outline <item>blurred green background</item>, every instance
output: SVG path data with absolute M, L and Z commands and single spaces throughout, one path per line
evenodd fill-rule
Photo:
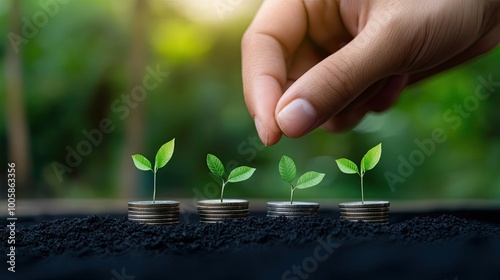
M 251 180 L 227 186 L 225 197 L 288 199 L 289 189 L 279 176 L 278 163 L 282 155 L 287 154 L 296 161 L 299 173 L 312 170 L 327 173 L 325 179 L 318 187 L 295 192 L 295 200 L 319 198 L 356 200 L 360 198 L 359 176 L 340 174 L 334 158 L 347 157 L 358 163 L 367 150 L 381 142 L 384 151 L 379 165 L 365 175 L 365 199 L 500 199 L 500 52 L 499 48 L 474 61 L 435 77 L 406 90 L 395 107 L 386 113 L 370 115 L 354 131 L 334 135 L 318 130 L 300 139 L 282 139 L 277 145 L 264 148 L 258 139 L 253 123 L 244 104 L 241 79 L 240 40 L 261 1 L 213 0 L 154 0 L 86 1 L 47 0 L 43 1 L 20 1 L 19 11 L 12 1 L 0 1 L 0 63 L 5 74 L 0 77 L 1 98 L 0 135 L 2 197 L 6 192 L 6 162 L 13 161 L 17 164 L 18 198 L 150 198 L 152 194 L 153 173 L 136 170 L 129 155 L 140 153 L 151 159 L 162 144 L 176 137 L 176 148 L 172 160 L 158 172 L 158 199 L 181 197 L 202 199 L 219 196 L 218 184 L 209 174 L 205 162 L 206 153 L 214 153 L 230 166 L 247 165 L 258 168 Z M 431 140 L 434 132 L 444 134 L 438 142 Z M 99 129 L 104 119 L 109 132 Z M 151 71 L 159 71 L 161 76 L 152 76 Z

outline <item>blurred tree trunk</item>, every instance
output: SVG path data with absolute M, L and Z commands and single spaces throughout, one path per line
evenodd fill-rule
M 130 113 L 125 120 L 125 134 L 124 147 L 122 157 L 122 166 L 120 174 L 120 197 L 129 198 L 137 196 L 138 192 L 138 177 L 139 171 L 135 167 L 130 156 L 137 153 L 143 153 L 144 123 L 144 110 L 145 104 L 138 103 L 135 108 L 130 108 Z M 131 94 L 132 89 L 136 86 L 142 85 L 142 81 L 145 71 L 147 60 L 147 50 L 146 46 L 147 38 L 146 36 L 147 30 L 146 26 L 148 13 L 148 1 L 144 0 L 135 0 L 134 6 L 132 12 L 132 25 L 131 27 L 132 33 L 131 37 L 132 41 L 130 47 L 129 55 L 128 84 L 125 94 Z
M 6 80 L 6 116 L 8 140 L 8 153 L 9 161 L 15 163 L 16 167 L 16 184 L 24 193 L 30 193 L 33 188 L 31 183 L 31 167 L 30 144 L 28 129 L 28 125 L 26 119 L 23 94 L 23 78 L 21 58 L 21 51 L 22 43 L 17 46 L 7 43 L 6 48 L 5 78 Z M 12 10 L 10 14 L 9 30 L 9 34 L 22 35 L 20 22 L 21 16 L 20 7 L 21 1 L 15 0 L 11 1 Z

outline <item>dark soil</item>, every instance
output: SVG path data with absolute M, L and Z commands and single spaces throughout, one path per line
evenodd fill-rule
M 351 279 L 500 279 L 500 225 L 464 219 L 449 215 L 443 215 L 436 218 L 420 217 L 385 225 L 346 222 L 322 217 L 297 219 L 254 217 L 215 224 L 183 224 L 172 226 L 153 226 L 134 223 L 122 218 L 90 216 L 84 218 L 58 219 L 24 227 L 17 231 L 16 273 L 9 273 L 5 266 L 0 273 L 0 279 L 112 279 L 120 280 L 161 279 Z M 7 240 L 9 232 L 5 229 L 1 240 Z M 7 249 L 4 241 L 2 248 Z

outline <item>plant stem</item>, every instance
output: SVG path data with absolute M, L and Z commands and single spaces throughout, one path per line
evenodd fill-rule
M 224 188 L 227 183 L 228 182 L 225 182 L 223 181 L 221 193 L 221 204 L 223 202 L 223 198 Z
M 293 195 L 295 188 L 294 189 L 293 185 L 291 185 L 291 193 L 290 200 L 290 204 L 293 204 Z
M 363 183 L 363 177 L 362 175 L 360 176 L 361 180 L 361 192 L 362 200 L 362 204 L 364 204 L 364 198 Z
M 154 184 L 153 199 L 153 203 L 155 203 L 156 187 L 156 172 L 154 172 Z

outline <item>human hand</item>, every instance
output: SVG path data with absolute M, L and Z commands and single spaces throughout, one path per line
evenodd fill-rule
M 245 100 L 260 137 L 265 145 L 272 145 L 279 141 L 282 134 L 294 138 L 302 136 L 320 126 L 328 131 L 337 132 L 354 127 L 369 111 L 380 112 L 391 107 L 406 86 L 467 61 L 495 47 L 500 40 L 500 1 L 488 0 L 434 0 L 412 1 L 386 0 L 265 0 L 242 40 L 242 69 Z

